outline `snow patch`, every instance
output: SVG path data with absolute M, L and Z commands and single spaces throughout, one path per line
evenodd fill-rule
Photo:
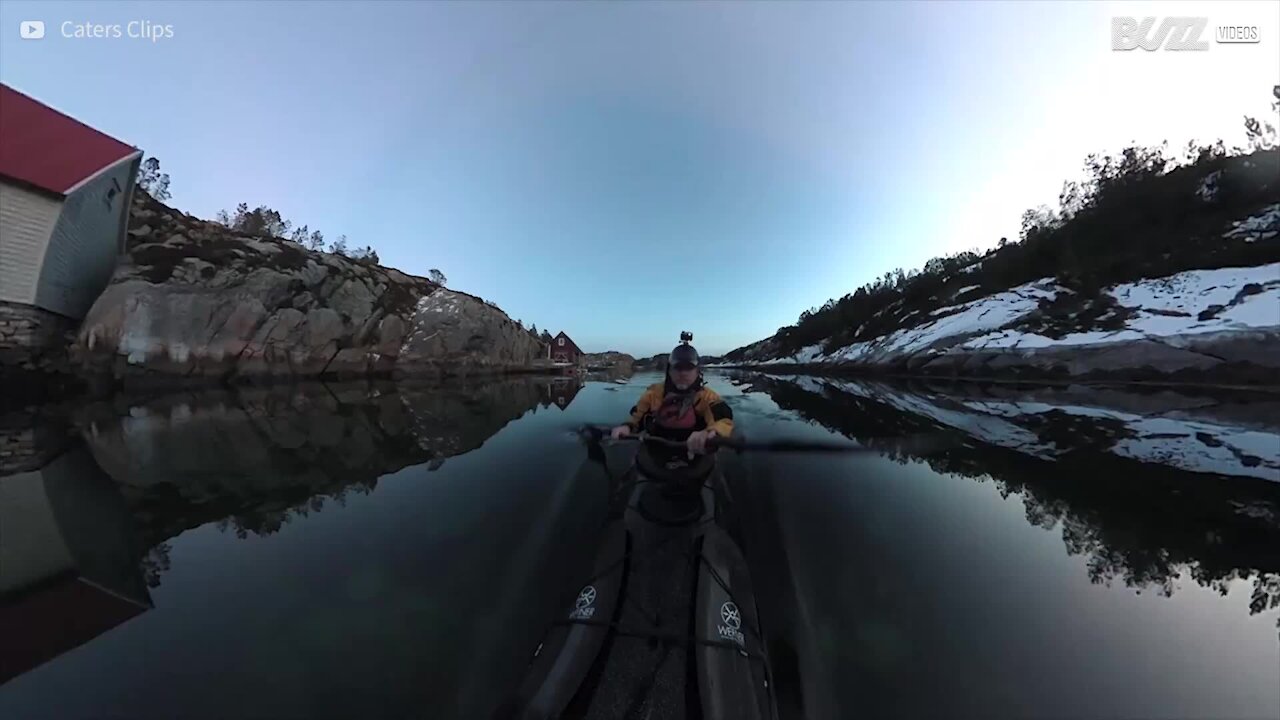
M 1072 333 L 1057 339 L 1015 330 L 993 332 L 967 341 L 962 347 L 974 349 L 1014 348 L 1031 349 L 1059 346 L 1081 346 L 1227 331 L 1280 327 L 1280 262 L 1262 266 L 1189 271 L 1165 277 L 1114 286 L 1107 291 L 1118 303 L 1134 312 L 1123 330 Z M 1246 285 L 1256 286 L 1261 291 L 1240 297 Z M 1212 316 L 1200 320 L 1202 312 Z
M 1265 208 L 1258 214 L 1234 223 L 1232 229 L 1224 233 L 1223 237 L 1228 239 L 1245 238 L 1246 242 L 1252 242 L 1258 240 L 1268 240 L 1276 237 L 1280 232 L 1280 202 Z
M 815 362 L 821 354 L 821 345 L 816 344 L 803 348 L 792 356 L 777 359 L 769 362 L 780 364 L 806 364 Z
M 873 342 L 857 342 L 840 349 L 828 356 L 829 360 L 835 362 L 851 362 L 859 360 L 872 351 L 873 346 Z
M 996 329 L 1017 321 L 1038 308 L 1040 300 L 1053 299 L 1060 290 L 1050 279 L 1046 278 L 954 307 L 954 312 L 918 327 L 896 331 L 877 342 L 871 341 L 877 352 L 909 354 L 923 349 L 945 338 L 980 333 Z
M 1066 346 L 1089 345 L 1136 340 L 1142 340 L 1145 336 L 1141 333 L 1129 330 L 1113 331 L 1094 331 L 1070 334 L 1058 339 L 1054 339 L 1041 335 L 1013 330 L 1004 330 L 974 338 L 964 343 L 961 347 L 973 349 L 1001 349 L 1005 348 L 1028 349 L 1036 349 L 1057 346 Z
M 1140 308 L 1147 311 L 1180 312 L 1192 316 L 1212 305 L 1229 305 L 1244 286 L 1250 284 L 1266 285 L 1271 284 L 1280 286 L 1280 262 L 1262 266 L 1189 271 L 1153 280 L 1146 280 L 1114 286 L 1109 292 L 1121 305 Z M 1280 308 L 1273 304 L 1272 325 L 1280 324 Z M 1248 302 L 1261 296 L 1255 295 L 1244 300 Z

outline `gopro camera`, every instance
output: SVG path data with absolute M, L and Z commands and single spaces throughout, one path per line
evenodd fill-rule
M 681 331 L 680 338 L 681 342 L 686 344 L 692 341 L 693 337 L 692 333 L 685 331 Z

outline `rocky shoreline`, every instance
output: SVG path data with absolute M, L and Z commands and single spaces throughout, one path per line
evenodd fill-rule
M 32 349 L 27 358 L 5 358 L 0 374 L 11 399 L 189 386 L 258 384 L 305 379 L 399 378 L 547 371 L 541 362 L 545 349 L 540 340 L 491 302 L 376 263 L 308 249 L 288 240 L 244 235 L 175 210 L 139 191 L 131 208 L 127 250 L 108 285 L 79 324 L 56 328 L 57 338 Z
M 1280 339 L 1273 335 L 1257 343 L 1256 352 L 1267 358 L 1262 362 L 1216 362 L 1213 355 L 1175 349 L 1167 351 L 1152 344 L 1140 343 L 1118 347 L 1008 353 L 993 352 L 956 354 L 939 363 L 929 364 L 907 362 L 890 364 L 758 363 L 716 365 L 716 369 L 774 372 L 801 375 L 818 375 L 856 379 L 941 380 L 976 384 L 1114 386 L 1202 387 L 1227 389 L 1240 388 L 1280 393 L 1280 364 L 1270 359 L 1280 355 Z M 1133 364 L 1134 359 L 1158 359 L 1171 365 Z M 1174 370 L 1164 369 L 1175 363 L 1183 363 Z
M 1116 386 L 1200 387 L 1226 389 L 1242 388 L 1280 394 L 1280 334 L 1270 332 L 1263 337 L 1232 337 L 1232 344 L 1206 347 L 1204 351 L 1171 347 L 1152 342 L 1133 342 L 1110 347 L 1056 349 L 1015 352 L 988 351 L 949 353 L 940 360 L 928 358 L 881 364 L 765 362 L 715 365 L 715 369 L 740 370 L 847 378 L 941 381 L 965 383 L 1056 386 L 1069 385 L 1105 387 Z M 1242 350 L 1234 359 L 1229 359 L 1236 347 Z M 1256 359 L 1243 360 L 1239 354 Z

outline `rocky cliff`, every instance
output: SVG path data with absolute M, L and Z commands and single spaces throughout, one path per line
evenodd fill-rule
M 539 355 L 539 343 L 498 308 L 475 297 L 438 286 L 427 279 L 335 254 L 311 251 L 283 239 L 240 235 L 221 225 L 185 215 L 139 192 L 131 210 L 128 255 L 81 325 L 72 354 L 77 363 L 91 373 L 128 381 L 138 378 L 245 380 L 275 377 L 382 375 L 524 369 Z

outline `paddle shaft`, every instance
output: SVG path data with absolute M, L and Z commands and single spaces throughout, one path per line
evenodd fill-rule
M 770 452 L 821 452 L 844 453 L 871 453 L 884 451 L 880 448 L 841 442 L 797 440 L 753 441 L 739 438 L 712 437 L 707 442 L 707 448 L 723 448 L 741 451 Z M 659 437 L 642 431 L 618 439 L 621 440 L 639 441 L 680 448 L 686 447 L 686 442 Z M 612 428 L 597 426 L 584 426 L 581 432 L 591 436 L 597 442 L 610 436 Z M 916 438 L 919 452 L 923 453 L 941 447 L 936 438 Z M 912 438 L 895 438 L 894 445 L 900 447 L 911 443 Z

